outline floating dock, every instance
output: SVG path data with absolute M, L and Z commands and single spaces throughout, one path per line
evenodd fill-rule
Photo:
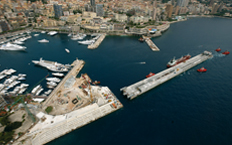
M 96 43 L 93 43 L 89 45 L 88 44 L 88 49 L 96 49 L 101 43 L 104 39 L 106 35 L 107 34 L 101 34 L 101 36 L 97 39 L 98 40 L 94 42 Z
M 150 37 L 147 37 L 143 35 L 144 36 L 142 36 L 145 41 L 151 49 L 153 51 L 160 51 L 160 49 L 154 44 L 155 43 L 151 41 Z
M 160 72 L 156 74 L 155 75 L 140 81 L 127 87 L 121 88 L 120 91 L 123 91 L 123 95 L 127 96 L 128 99 L 133 99 L 138 96 L 150 90 L 167 81 L 175 77 L 193 67 L 207 60 L 208 59 L 213 57 L 212 53 L 208 51 L 204 51 L 204 52 L 188 60 L 177 65 Z

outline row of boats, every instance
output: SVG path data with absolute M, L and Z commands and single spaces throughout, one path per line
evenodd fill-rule
M 92 34 L 91 37 L 95 37 L 94 38 L 87 40 L 82 41 L 78 41 L 79 44 L 88 45 L 92 44 L 103 34 L 99 34 L 95 33 L 97 34 Z M 88 35 L 80 33 L 74 34 L 71 33 L 67 35 L 70 37 L 71 37 L 72 40 L 82 40 Z
M 48 77 L 46 78 L 47 82 L 46 85 L 47 83 L 47 88 L 48 88 L 50 89 L 46 91 L 40 96 L 45 96 L 49 95 L 52 91 L 52 89 L 54 89 L 61 80 L 62 79 L 57 78 L 59 77 L 63 77 L 65 75 L 61 73 L 52 73 L 53 76 L 57 76 L 55 77 Z M 34 88 L 32 89 L 31 93 L 34 95 L 39 96 L 44 89 L 43 89 L 41 84 L 38 85 Z
M 10 95 L 23 94 L 25 92 L 29 85 L 30 84 L 25 84 L 25 83 L 20 84 L 21 82 L 21 81 L 26 80 L 26 74 L 11 75 L 17 71 L 13 69 L 6 69 L 1 72 L 0 73 L 0 79 L 2 79 L 6 77 L 8 78 L 2 83 L 0 83 L 0 95 L 5 95 L 12 94 Z M 8 90 L 13 89 L 11 88 L 15 88 L 13 90 L 8 92 Z M 11 77 L 9 76 L 12 75 Z M 19 83 L 20 85 L 18 85 Z M 16 86 L 17 85 L 19 86 Z

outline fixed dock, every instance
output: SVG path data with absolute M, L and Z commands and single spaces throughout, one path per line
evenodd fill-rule
M 144 36 L 142 36 L 145 41 L 151 49 L 153 51 L 160 51 L 160 49 L 154 44 L 155 43 L 151 41 L 150 37 L 147 37 L 143 35 Z
M 119 90 L 122 91 L 123 91 L 123 95 L 127 96 L 128 99 L 133 99 L 138 96 L 150 90 L 167 81 L 190 69 L 191 68 L 207 60 L 208 59 L 213 57 L 212 53 L 208 51 L 204 51 L 204 52 L 184 62 L 180 63 L 177 65 L 160 72 L 156 74 L 155 75 L 140 81 L 127 87 L 124 87 Z
M 89 45 L 88 44 L 88 49 L 96 49 L 101 43 L 104 39 L 106 35 L 107 34 L 100 34 L 101 36 L 97 39 L 98 40 L 93 43 Z

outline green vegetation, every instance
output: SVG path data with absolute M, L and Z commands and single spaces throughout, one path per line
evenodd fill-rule
M 14 131 L 10 131 L 12 132 L 1 132 L 0 135 L 0 144 L 6 144 L 8 142 L 13 139 L 13 137 Z
M 21 125 L 22 127 L 22 122 L 20 122 L 16 121 L 16 122 L 11 123 L 6 126 L 4 130 L 4 132 L 11 132 L 16 129 L 20 127 Z
M 7 125 L 9 123 L 8 119 L 9 115 L 7 115 L 5 116 L 0 118 L 0 122 L 2 125 L 3 126 Z
M 78 9 L 77 10 L 73 10 L 74 15 L 75 14 L 79 13 L 82 14 L 82 11 Z
M 15 128 L 16 129 L 20 127 L 21 125 L 22 127 L 22 122 L 18 122 L 18 121 L 11 123 L 10 122 L 8 119 L 8 118 L 11 114 L 0 118 L 0 122 L 3 126 L 7 126 L 4 129 L 4 131 L 0 133 L 0 144 L 5 144 L 12 140 L 13 138 Z
M 45 110 L 48 114 L 53 110 L 53 107 L 52 106 L 48 106 Z

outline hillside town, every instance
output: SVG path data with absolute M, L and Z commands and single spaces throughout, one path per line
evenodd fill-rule
M 102 32 L 113 33 L 116 31 L 123 32 L 127 29 L 132 31 L 136 28 L 144 28 L 149 25 L 159 25 L 163 21 L 179 21 L 185 19 L 185 16 L 196 15 L 206 16 L 211 15 L 231 17 L 232 3 L 228 2 L 209 0 L 211 1 L 181 0 L 162 1 L 136 0 L 112 0 L 114 1 L 106 0 L 66 0 L 44 0 L 40 1 L 32 0 L 0 0 L 0 34 L 9 31 L 22 29 L 30 27 L 41 29 L 54 29 L 62 31 L 77 31 L 81 30 Z

